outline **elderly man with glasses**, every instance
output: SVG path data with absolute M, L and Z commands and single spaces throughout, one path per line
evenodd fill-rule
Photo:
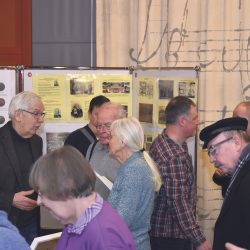
M 109 150 L 108 150 L 111 133 L 111 125 L 115 120 L 123 118 L 127 115 L 125 112 L 122 105 L 115 103 L 109 102 L 105 102 L 100 108 L 97 115 L 97 123 L 96 127 L 99 140 L 89 145 L 86 155 L 86 159 L 90 162 L 90 164 L 93 168 L 99 175 L 104 176 L 113 183 L 116 179 L 118 168 L 121 165 L 109 155 Z M 108 198 L 109 192 L 102 184 L 97 178 L 96 185 L 96 189 L 101 196 L 106 200 Z
M 7 212 L 9 220 L 16 226 L 29 244 L 31 243 L 38 233 L 39 212 L 36 201 L 37 195 L 30 187 L 28 181 L 29 177 L 29 173 L 33 164 L 42 154 L 42 138 L 35 134 L 40 127 L 44 120 L 44 106 L 39 96 L 31 92 L 22 92 L 13 97 L 9 106 L 9 113 L 10 121 L 5 124 L 0 130 L 0 210 L 3 210 Z
M 247 130 L 248 122 L 245 118 L 234 117 L 220 120 L 217 122 L 203 129 L 200 134 L 200 139 L 204 142 L 203 149 L 207 149 L 210 160 L 216 167 L 221 169 L 223 172 L 232 176 L 227 190 L 225 196 L 221 211 L 215 225 L 214 236 L 213 250 L 218 250 L 225 249 L 225 243 L 230 242 L 242 248 L 250 249 L 250 153 L 249 136 L 246 131 Z

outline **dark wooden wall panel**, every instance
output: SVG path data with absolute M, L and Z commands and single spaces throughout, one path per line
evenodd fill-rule
M 20 65 L 31 66 L 31 50 L 32 46 L 31 35 L 31 0 L 0 0 L 0 66 L 16 65 Z

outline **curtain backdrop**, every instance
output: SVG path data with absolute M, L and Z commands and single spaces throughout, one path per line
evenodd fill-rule
M 198 133 L 205 126 L 219 119 L 231 116 L 233 108 L 242 100 L 249 100 L 250 95 L 249 62 L 250 54 L 249 50 L 250 44 L 250 0 L 140 0 L 96 0 L 96 33 L 97 55 L 97 67 L 125 67 L 129 66 L 142 67 L 191 67 L 200 66 L 198 103 L 200 124 Z M 211 180 L 215 168 L 210 164 L 206 153 L 202 152 L 200 142 L 198 142 L 197 177 L 198 199 L 198 219 L 208 239 L 212 241 L 214 224 L 221 206 L 221 192 Z

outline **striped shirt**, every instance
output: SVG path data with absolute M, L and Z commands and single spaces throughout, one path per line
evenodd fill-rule
M 84 229 L 91 220 L 101 211 L 103 203 L 103 200 L 101 196 L 97 193 L 96 194 L 96 201 L 88 208 L 85 211 L 79 218 L 75 224 L 69 224 L 66 226 L 68 234 L 69 233 L 81 234 Z
M 250 149 L 250 145 L 248 145 L 243 151 L 241 155 L 237 164 L 236 169 L 234 173 L 231 178 L 230 182 L 225 195 L 224 201 L 222 207 L 224 206 L 225 202 L 231 199 L 231 188 L 234 182 L 242 168 L 244 167 L 246 162 L 249 160 L 250 156 L 249 149 Z
M 151 219 L 151 236 L 156 237 L 171 238 L 188 239 L 196 246 L 200 245 L 206 240 L 195 218 L 196 202 L 195 179 L 191 156 L 189 155 L 186 142 L 181 146 L 176 143 L 167 136 L 166 129 L 164 129 L 161 135 L 156 138 L 152 144 L 149 152 L 151 157 L 153 158 L 157 165 L 162 177 L 163 185 L 160 190 L 158 197 L 156 198 L 154 210 Z

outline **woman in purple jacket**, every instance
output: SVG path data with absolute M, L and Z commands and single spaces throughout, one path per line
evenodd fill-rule
M 117 212 L 94 191 L 96 177 L 92 169 L 87 161 L 83 157 L 79 151 L 70 146 L 65 146 L 42 157 L 35 163 L 30 175 L 30 184 L 38 193 L 38 198 L 37 203 L 46 207 L 55 218 L 65 225 L 65 227 L 57 245 L 56 250 L 60 250 L 64 249 L 75 250 L 81 249 L 86 250 L 96 249 L 100 250 L 119 249 L 134 250 L 135 246 L 130 231 Z

